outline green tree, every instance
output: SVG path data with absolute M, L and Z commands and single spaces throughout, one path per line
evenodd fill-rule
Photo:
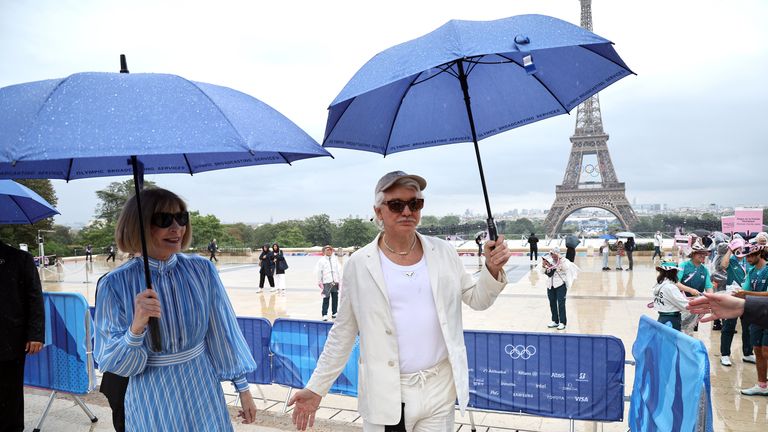
M 108 223 L 104 220 L 97 220 L 92 223 L 80 231 L 80 240 L 83 245 L 91 244 L 95 254 L 103 253 L 106 248 L 114 241 L 114 234 L 115 230 L 114 223 Z
M 372 224 L 359 218 L 350 218 L 343 221 L 332 244 L 343 247 L 362 246 L 373 240 L 378 232 L 378 229 Z
M 190 221 L 192 228 L 192 241 L 191 246 L 195 248 L 205 248 L 213 238 L 217 239 L 217 244 L 224 245 L 224 229 L 219 219 L 213 215 L 201 215 L 199 211 L 190 211 Z
M 112 182 L 105 188 L 95 192 L 100 201 L 97 205 L 95 215 L 95 219 L 103 219 L 114 224 L 119 216 L 126 201 L 135 194 L 134 181 L 131 179 L 120 182 Z M 155 188 L 156 184 L 151 181 L 144 181 L 144 188 Z
M 294 225 L 292 226 L 288 226 L 278 231 L 276 238 L 274 242 L 278 243 L 282 247 L 292 248 L 299 247 L 306 247 L 310 245 L 299 226 Z
M 334 226 L 327 214 L 320 214 L 311 216 L 305 219 L 301 225 L 303 236 L 310 245 L 323 245 L 331 243 L 333 238 Z
M 460 217 L 456 215 L 448 215 L 441 217 L 439 220 L 439 224 L 441 227 L 452 226 L 458 226 L 460 223 Z
M 33 224 L 5 225 L 0 225 L 0 240 L 17 248 L 19 243 L 27 243 L 30 247 L 30 252 L 32 252 L 32 247 L 37 244 L 37 238 L 38 230 L 53 230 L 53 218 L 47 218 Z M 34 191 L 49 203 L 55 207 L 57 204 L 57 197 L 51 181 L 47 179 L 27 179 L 25 180 L 17 180 L 17 182 L 26 186 Z
M 439 226 L 439 220 L 436 216 L 428 215 L 424 215 L 421 219 L 420 224 L 421 226 L 426 227 Z
M 222 225 L 226 235 L 230 240 L 231 244 L 227 244 L 226 246 L 243 248 L 241 247 L 252 247 L 255 243 L 255 236 L 254 229 L 249 225 L 242 223 L 237 223 L 233 224 L 228 224 Z

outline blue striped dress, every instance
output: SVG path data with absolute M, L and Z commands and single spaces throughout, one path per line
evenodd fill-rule
M 161 304 L 162 353 L 150 352 L 147 332 L 137 336 L 129 330 L 133 317 L 135 296 L 145 288 L 142 258 L 136 258 L 106 275 L 99 281 L 95 321 L 95 353 L 100 369 L 131 378 L 125 398 L 126 431 L 233 431 L 220 381 L 232 381 L 239 392 L 249 388 L 244 374 L 256 369 L 256 364 L 238 326 L 234 312 L 214 265 L 202 257 L 176 254 L 166 261 L 150 259 L 151 279 Z M 163 361 L 170 354 L 177 354 L 173 362 Z

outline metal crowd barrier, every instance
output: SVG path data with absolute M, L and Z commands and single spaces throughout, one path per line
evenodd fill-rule
M 35 432 L 40 431 L 57 393 L 66 393 L 70 395 L 93 423 L 98 422 L 97 418 L 78 395 L 85 395 L 93 390 L 96 384 L 92 348 L 92 321 L 87 301 L 81 294 L 44 292 L 46 326 L 44 347 L 38 354 L 27 356 L 24 375 L 24 385 L 43 389 L 52 390 L 48 402 L 34 429 Z

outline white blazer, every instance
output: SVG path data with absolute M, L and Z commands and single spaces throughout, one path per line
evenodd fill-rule
M 401 414 L 401 400 L 398 343 L 379 255 L 377 235 L 375 240 L 352 255 L 345 268 L 339 311 L 316 367 L 306 387 L 320 396 L 325 396 L 345 365 L 358 334 L 360 338 L 360 351 L 358 381 L 358 411 L 365 421 L 378 425 L 398 424 Z M 484 310 L 491 306 L 506 284 L 506 276 L 503 269 L 495 280 L 484 265 L 477 281 L 466 271 L 454 247 L 445 241 L 417 234 L 423 248 L 439 321 L 447 348 L 460 409 L 464 412 L 469 399 L 467 354 L 464 342 L 462 315 L 462 301 L 475 310 Z

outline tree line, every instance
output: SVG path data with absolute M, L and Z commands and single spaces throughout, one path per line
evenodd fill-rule
M 378 230 L 372 222 L 354 217 L 349 217 L 337 222 L 331 221 L 327 214 L 317 214 L 301 220 L 291 220 L 252 226 L 244 223 L 224 224 L 214 215 L 201 213 L 190 209 L 190 218 L 193 229 L 193 238 L 191 247 L 203 251 L 211 240 L 215 238 L 220 248 L 246 248 L 257 249 L 266 244 L 277 243 L 286 248 L 319 246 L 327 244 L 345 247 L 363 246 L 374 238 Z M 53 218 L 48 218 L 31 225 L 0 225 L 0 240 L 15 246 L 21 243 L 27 243 L 31 253 L 38 254 L 38 232 L 43 231 L 45 253 L 62 256 L 81 255 L 86 245 L 92 244 L 95 253 L 102 253 L 114 240 L 115 225 L 124 203 L 135 193 L 132 180 L 113 182 L 103 189 L 95 192 L 99 200 L 94 213 L 94 222 L 79 230 L 53 223 Z M 630 229 L 638 233 L 651 233 L 658 231 L 671 234 L 677 226 L 689 232 L 697 229 L 720 230 L 720 216 L 712 214 L 694 215 L 660 214 L 652 216 L 640 216 L 637 224 Z M 485 220 L 462 221 L 458 215 L 441 216 L 423 215 L 419 229 L 422 234 L 444 237 L 458 235 L 467 240 L 472 240 L 478 231 L 485 230 Z M 542 221 L 523 218 L 512 220 L 497 220 L 498 231 L 511 239 L 534 232 L 541 236 L 546 232 Z M 50 179 L 17 180 L 38 193 L 55 207 L 58 200 Z M 576 231 L 576 226 L 565 224 L 563 233 Z M 623 230 L 617 223 L 609 226 L 609 232 Z M 156 187 L 155 182 L 147 181 L 144 187 Z M 764 220 L 768 220 L 768 208 L 764 212 Z

